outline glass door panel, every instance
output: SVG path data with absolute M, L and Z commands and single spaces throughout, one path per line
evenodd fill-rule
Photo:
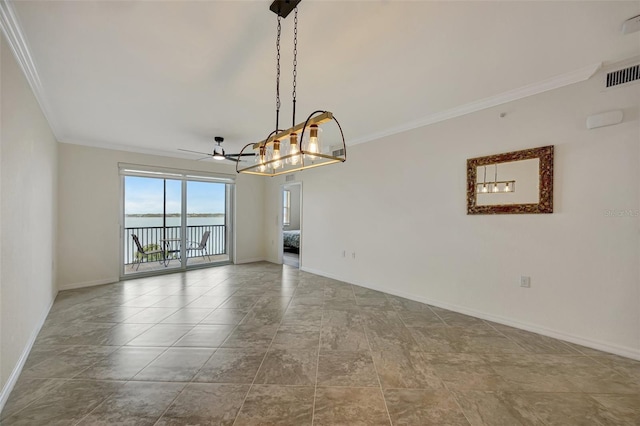
M 179 268 L 182 266 L 181 261 L 181 251 L 183 243 L 182 238 L 182 181 L 179 180 L 165 179 L 165 217 L 165 222 L 163 226 L 163 234 L 160 240 L 165 251 L 165 255 L 166 263 L 165 268 Z
M 186 265 L 191 266 L 229 261 L 229 248 L 227 234 L 228 228 L 227 201 L 227 185 L 223 183 L 192 181 L 187 181 L 186 198 Z
M 124 251 L 124 275 L 128 274 L 179 268 L 181 267 L 180 257 L 182 229 L 182 216 L 181 209 L 182 189 L 180 180 L 131 176 L 124 176 Z

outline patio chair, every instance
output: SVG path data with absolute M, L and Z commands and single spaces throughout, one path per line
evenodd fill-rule
M 207 251 L 207 243 L 210 235 L 210 231 L 205 231 L 203 235 L 199 244 L 197 246 L 195 242 L 192 242 L 188 243 L 187 251 L 201 251 L 203 259 L 206 254 L 209 259 L 209 261 L 211 261 L 210 256 Z
M 140 264 L 144 258 L 149 258 L 149 256 L 161 254 L 161 258 L 159 261 L 161 264 L 165 262 L 164 250 L 159 249 L 151 250 L 145 250 L 138 239 L 137 235 L 133 234 L 132 233 L 132 237 L 136 246 L 137 250 L 135 257 L 135 263 L 137 263 L 136 272 L 139 268 Z M 133 264 L 131 266 L 133 269 Z

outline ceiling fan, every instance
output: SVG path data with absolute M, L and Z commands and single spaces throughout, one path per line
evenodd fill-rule
M 217 144 L 214 148 L 213 153 L 208 153 L 197 151 L 182 149 L 177 149 L 180 151 L 206 155 L 206 157 L 201 158 L 197 160 L 205 159 L 211 157 L 216 160 L 228 160 L 232 161 L 237 162 L 241 156 L 253 156 L 253 153 L 247 153 L 239 154 L 241 153 L 231 154 L 226 154 L 224 150 L 220 144 L 224 141 L 224 137 L 216 136 L 214 139 Z

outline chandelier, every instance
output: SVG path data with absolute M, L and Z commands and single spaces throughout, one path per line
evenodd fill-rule
M 483 181 L 476 184 L 477 193 L 488 193 L 486 194 L 495 193 L 504 193 L 515 192 L 515 180 L 503 181 L 498 181 L 498 176 L 497 171 L 498 165 L 496 162 L 495 167 L 494 181 L 487 181 L 486 172 L 487 174 L 487 165 L 484 166 L 484 172 Z
M 293 172 L 346 161 L 346 146 L 342 128 L 332 112 L 323 110 L 317 110 L 310 114 L 304 122 L 296 123 L 296 88 L 297 66 L 297 37 L 298 15 L 297 5 L 302 0 L 274 0 L 269 9 L 277 15 L 276 64 L 276 118 L 275 129 L 262 141 L 245 145 L 240 154 L 236 166 L 236 172 L 265 176 L 276 176 Z M 293 69 L 292 118 L 292 127 L 285 129 L 280 129 L 279 124 L 280 104 L 280 52 L 281 20 L 287 17 L 294 10 Z M 324 137 L 321 133 L 327 133 Z

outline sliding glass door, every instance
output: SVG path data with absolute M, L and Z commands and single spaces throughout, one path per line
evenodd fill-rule
M 125 274 L 181 267 L 179 250 L 181 238 L 182 217 L 181 212 L 182 186 L 181 181 L 177 180 L 131 176 L 124 176 L 124 258 Z
M 227 195 L 226 184 L 196 181 L 187 181 L 187 193 L 186 202 L 187 212 L 186 216 L 187 226 L 187 237 L 186 256 L 187 266 L 209 263 L 221 260 L 229 260 L 227 244 Z
M 171 173 L 121 168 L 123 183 L 123 201 L 122 238 L 123 260 L 121 275 L 160 273 L 172 270 L 230 262 L 231 220 L 231 200 L 234 186 L 228 179 L 180 173 Z

